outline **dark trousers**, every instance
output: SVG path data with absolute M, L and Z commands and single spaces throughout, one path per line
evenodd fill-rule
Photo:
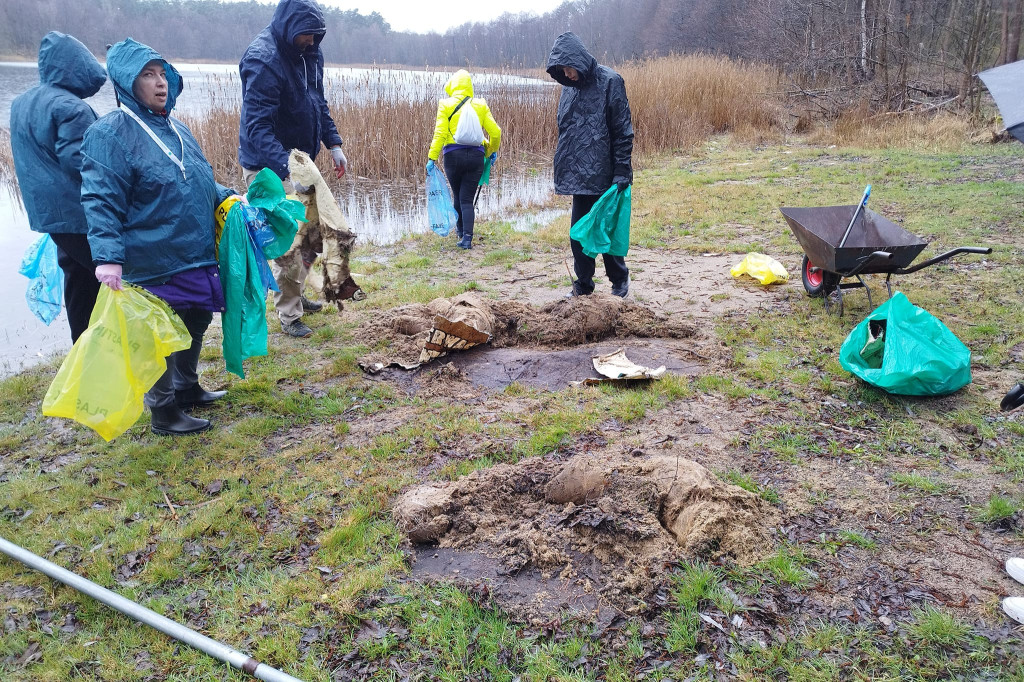
M 100 285 L 95 276 L 91 252 L 86 234 L 54 234 L 50 235 L 57 247 L 58 264 L 64 274 L 64 300 L 73 344 L 86 329 L 96 301 Z
M 192 338 L 192 344 L 189 348 L 172 353 L 166 360 L 167 369 L 145 396 L 144 402 L 149 407 L 165 407 L 174 403 L 175 391 L 188 389 L 198 384 L 198 363 L 204 335 L 213 318 L 212 312 L 194 309 L 174 309 L 174 311 L 183 321 Z
M 452 150 L 444 154 L 443 159 L 445 173 L 451 187 L 454 207 L 458 217 L 457 232 L 460 238 L 472 238 L 475 215 L 474 202 L 476 191 L 484 170 L 485 158 L 483 152 L 474 148 L 462 148 Z
M 596 261 L 584 253 L 582 246 L 577 240 L 570 239 L 574 262 L 574 268 L 580 293 L 589 294 L 593 292 L 594 288 L 593 278 L 596 267 Z M 607 254 L 602 254 L 606 273 L 613 286 L 625 283 L 629 274 L 624 257 Z M 600 197 L 596 195 L 573 195 L 572 199 L 571 220 L 571 226 L 588 213 Z

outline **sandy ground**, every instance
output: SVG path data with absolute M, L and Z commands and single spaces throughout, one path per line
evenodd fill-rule
M 412 524 L 402 506 L 434 487 L 412 488 L 396 502 L 397 516 L 416 538 L 411 551 L 414 580 L 453 579 L 471 586 L 487 585 L 487 593 L 515 617 L 541 621 L 566 608 L 599 614 L 604 607 L 626 613 L 650 606 L 664 571 L 645 570 L 632 573 L 629 560 L 596 551 L 582 539 L 599 535 L 616 546 L 627 546 L 631 517 L 615 504 L 595 505 L 604 524 L 566 526 L 565 519 L 579 510 L 543 502 L 543 489 L 571 457 L 582 457 L 598 466 L 622 472 L 622 460 L 651 461 L 669 454 L 712 472 L 739 471 L 778 491 L 782 501 L 761 518 L 770 533 L 755 540 L 751 556 L 767 557 L 783 542 L 795 543 L 815 558 L 818 581 L 808 597 L 790 606 L 799 622 L 820 618 L 890 622 L 925 604 L 940 604 L 978 616 L 992 613 L 997 599 L 1016 588 L 1001 568 L 1006 556 L 1024 553 L 1024 546 L 1011 527 L 995 528 L 975 522 L 964 501 L 981 505 L 1005 478 L 996 477 L 982 451 L 976 461 L 950 460 L 945 469 L 925 473 L 950 485 L 953 492 L 938 496 L 912 496 L 892 484 L 892 473 L 917 469 L 923 456 L 909 447 L 876 464 L 857 461 L 857 445 L 879 437 L 873 426 L 853 430 L 835 423 L 847 407 L 827 399 L 813 406 L 790 396 L 776 406 L 700 393 L 647 416 L 629 429 L 613 423 L 544 459 L 481 472 L 453 483 L 459 500 L 429 507 L 435 514 Z M 595 354 L 623 347 L 636 362 L 667 365 L 670 371 L 690 376 L 727 371 L 732 353 L 716 339 L 710 325 L 724 316 L 783 314 L 806 302 L 796 262 L 783 262 L 791 273 L 790 283 L 766 287 L 728 275 L 738 256 L 635 249 L 628 260 L 634 276 L 629 304 L 647 309 L 655 322 L 643 339 L 628 330 L 573 344 L 526 342 L 485 346 L 437 361 L 442 366 L 411 373 L 393 369 L 372 379 L 392 382 L 410 392 L 456 397 L 481 419 L 515 405 L 500 392 L 512 382 L 555 392 L 592 373 L 588 360 Z M 538 258 L 511 266 L 469 268 L 484 292 L 500 292 L 500 301 L 528 302 L 534 309 L 562 311 L 568 279 L 563 263 L 553 258 Z M 786 419 L 813 419 L 819 431 L 818 447 L 789 462 L 748 446 L 758 427 L 784 422 L 779 410 L 788 410 Z M 697 552 L 671 541 L 652 553 L 664 565 L 689 558 L 736 560 L 736 552 Z M 448 461 L 487 454 L 488 445 L 467 441 L 423 469 L 424 480 Z M 967 435 L 917 417 L 928 442 L 962 442 Z M 829 549 L 820 539 L 837 537 L 847 530 L 871 539 L 878 548 L 868 550 L 847 544 Z M 519 481 L 510 499 L 525 498 L 502 511 L 486 505 L 509 480 Z M 978 375 L 984 391 L 995 394 L 1008 378 L 989 370 Z M 375 417 L 381 423 L 354 428 L 349 437 L 364 438 L 389 427 L 390 418 Z M 624 574 L 645 576 L 634 590 L 607 589 L 627 581 Z M 521 553 L 523 527 L 534 528 L 531 549 Z M 664 327 L 689 328 L 688 335 L 662 334 Z M 598 294 L 607 292 L 608 283 L 599 281 Z M 423 523 L 434 531 L 416 535 Z M 486 534 L 476 527 L 485 516 Z M 884 288 L 877 291 L 876 303 L 884 299 Z M 663 522 L 658 531 L 671 540 Z M 636 497 L 637 509 L 648 503 Z

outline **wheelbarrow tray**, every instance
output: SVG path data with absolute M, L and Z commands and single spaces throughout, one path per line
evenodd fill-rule
M 813 266 L 843 276 L 855 271 L 861 274 L 878 273 L 891 273 L 909 266 L 928 244 L 890 220 L 868 209 L 864 209 L 858 217 L 844 246 L 838 247 L 858 205 L 791 208 L 780 209 L 793 233 Z M 892 258 L 869 258 L 875 251 L 884 251 L 892 254 Z

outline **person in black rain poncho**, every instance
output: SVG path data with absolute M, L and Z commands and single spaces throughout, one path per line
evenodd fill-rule
M 631 158 L 634 136 L 629 105 L 623 78 L 613 70 L 598 63 L 574 33 L 566 32 L 557 37 L 547 62 L 547 73 L 563 86 L 558 107 L 558 140 L 554 161 L 555 193 L 572 196 L 571 225 L 586 215 L 600 197 L 614 184 L 623 192 L 632 182 Z M 595 259 L 586 255 L 579 241 L 570 239 L 576 276 L 571 295 L 590 295 L 594 290 Z M 614 295 L 624 297 L 629 293 L 630 278 L 624 257 L 603 254 L 605 268 Z

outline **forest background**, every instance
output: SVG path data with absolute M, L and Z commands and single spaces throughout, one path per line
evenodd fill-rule
M 614 64 L 672 54 L 705 53 L 765 63 L 785 72 L 792 90 L 822 100 L 822 111 L 834 111 L 828 88 L 873 83 L 867 105 L 874 109 L 895 110 L 924 106 L 976 106 L 979 89 L 974 73 L 1019 58 L 1024 0 L 570 0 L 541 15 L 508 13 L 491 22 L 462 24 L 441 34 L 396 32 L 380 14 L 324 8 L 328 29 L 323 48 L 329 63 L 533 68 L 542 66 L 555 36 L 566 29 L 576 31 L 599 59 Z M 143 39 L 171 59 L 235 62 L 254 35 L 267 25 L 273 10 L 269 4 L 210 0 L 6 0 L 0 7 L 0 55 L 34 58 L 42 34 L 51 29 L 72 33 L 99 55 L 106 45 L 130 34 Z

